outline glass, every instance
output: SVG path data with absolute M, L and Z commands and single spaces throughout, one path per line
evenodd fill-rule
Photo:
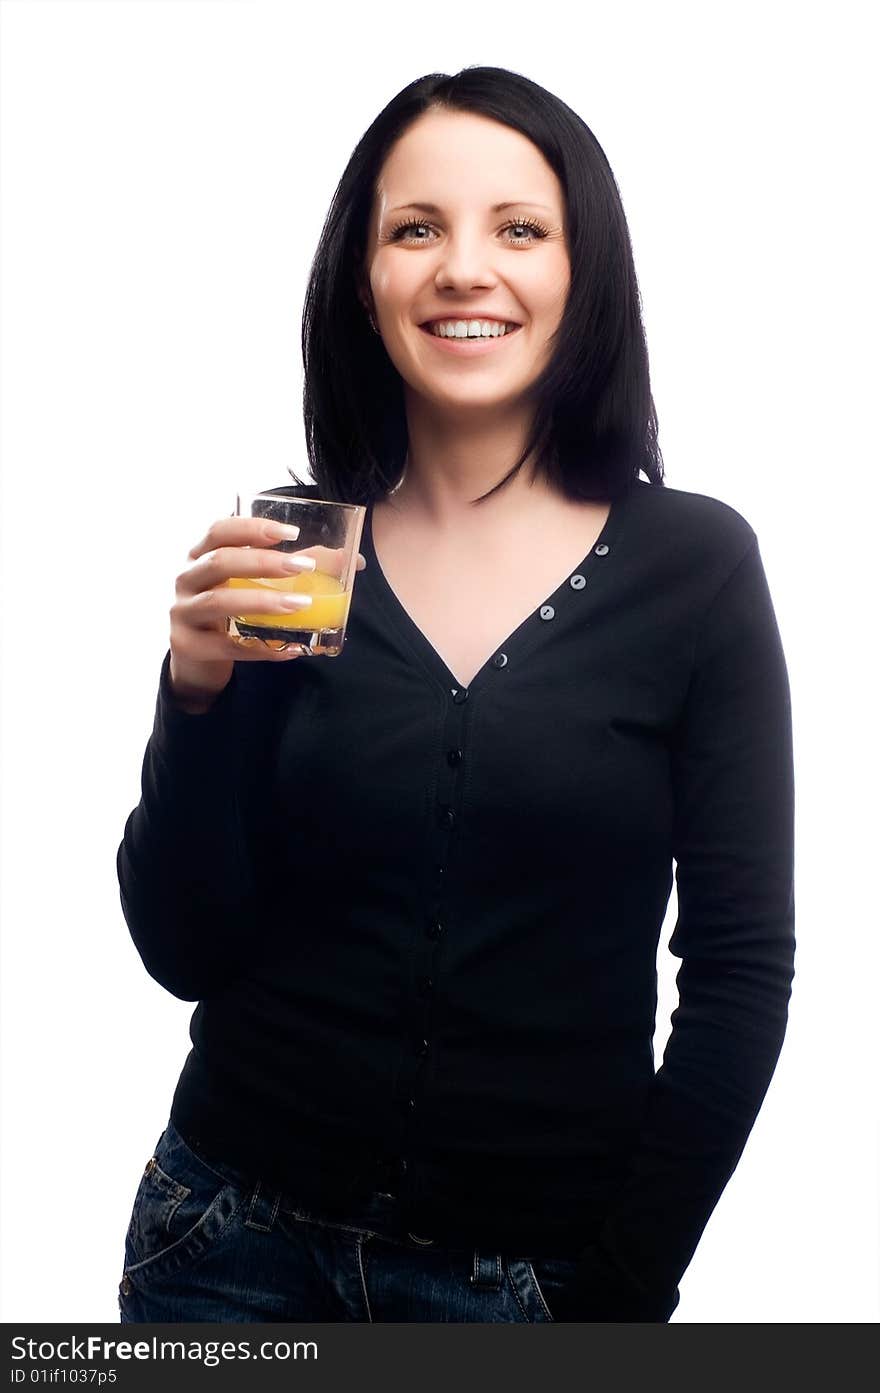
M 293 496 L 282 489 L 257 493 L 236 494 L 236 515 L 261 517 L 296 526 L 301 530 L 296 540 L 279 542 L 266 548 L 315 558 L 315 569 L 278 577 L 231 577 L 226 584 L 231 588 L 284 590 L 312 595 L 311 605 L 289 613 L 250 613 L 228 617 L 227 629 L 239 642 L 256 639 L 275 649 L 299 648 L 303 654 L 333 657 L 342 654 L 366 506 Z

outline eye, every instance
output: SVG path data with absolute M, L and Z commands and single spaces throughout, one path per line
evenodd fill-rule
M 533 242 L 545 238 L 549 231 L 534 219 L 522 219 L 506 223 L 500 231 L 506 231 L 510 229 L 525 229 L 530 235 L 526 238 L 519 237 L 512 239 L 511 245 L 529 245 Z M 414 219 L 410 219 L 395 226 L 388 234 L 388 241 L 417 241 L 425 242 L 430 239 L 424 237 L 412 238 L 402 235 L 410 230 L 423 229 L 429 232 L 434 231 L 430 224 Z
M 540 240 L 548 235 L 548 230 L 534 220 L 528 219 L 506 224 L 506 228 L 523 228 L 535 235 L 527 240 L 531 241 L 536 239 Z M 519 241 L 524 239 L 514 239 Z
M 430 230 L 429 225 L 412 220 L 399 224 L 390 231 L 388 235 L 390 240 L 404 240 L 402 234 L 409 230 L 418 228 Z M 413 239 L 416 240 L 426 240 L 423 238 Z

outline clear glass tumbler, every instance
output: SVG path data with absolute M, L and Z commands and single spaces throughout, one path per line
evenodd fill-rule
M 311 595 L 311 605 L 290 613 L 250 613 L 228 617 L 227 629 L 240 643 L 257 640 L 275 649 L 299 648 L 304 655 L 335 657 L 342 654 L 366 506 L 297 497 L 282 488 L 270 492 L 236 494 L 236 515 L 263 517 L 300 528 L 296 541 L 282 541 L 269 548 L 315 559 L 315 569 L 278 578 L 232 577 L 226 583 L 231 588 L 282 590 Z

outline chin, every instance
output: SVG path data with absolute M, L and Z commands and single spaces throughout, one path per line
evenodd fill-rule
M 419 382 L 410 388 L 415 397 L 420 397 L 434 406 L 447 408 L 454 407 L 463 411 L 470 407 L 480 410 L 493 410 L 493 408 L 512 407 L 524 393 L 526 386 L 494 386 L 492 390 L 484 384 L 481 391 L 474 383 L 471 391 L 459 389 L 452 386 L 445 390 L 441 384 L 434 382 Z

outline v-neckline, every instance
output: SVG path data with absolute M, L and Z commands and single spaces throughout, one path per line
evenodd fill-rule
M 398 629 L 435 679 L 454 695 L 460 691 L 472 692 L 502 654 L 505 663 L 512 658 L 520 659 L 531 649 L 548 626 L 541 618 L 542 612 L 551 609 L 553 618 L 565 606 L 579 601 L 585 592 L 588 596 L 593 571 L 612 550 L 620 531 L 631 492 L 612 500 L 604 526 L 581 561 L 563 577 L 558 586 L 521 621 L 519 625 L 498 643 L 467 685 L 460 681 L 422 630 L 415 622 L 387 579 L 377 556 L 373 536 L 373 502 L 367 504 L 361 546 L 387 613 L 397 624 Z M 572 578 L 583 577 L 583 585 L 572 586 Z

